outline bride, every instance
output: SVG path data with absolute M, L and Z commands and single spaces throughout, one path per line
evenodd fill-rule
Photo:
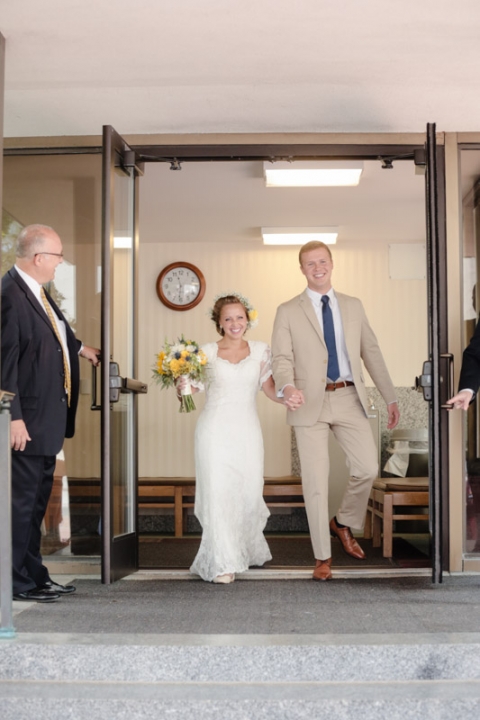
M 206 402 L 196 425 L 195 439 L 196 494 L 194 511 L 202 526 L 201 544 L 190 570 L 205 580 L 223 584 L 233 582 L 236 573 L 244 572 L 251 565 L 260 566 L 272 558 L 263 531 L 270 513 L 263 499 L 264 454 L 262 433 L 256 407 L 256 393 L 261 389 L 271 401 L 285 403 L 284 399 L 276 396 L 271 370 L 270 349 L 266 343 L 244 339 L 247 330 L 256 324 L 256 313 L 248 299 L 237 293 L 226 293 L 216 297 L 210 316 L 222 338 L 217 342 L 209 343 L 201 347 L 207 356 Z M 288 406 L 294 410 L 298 399 L 293 399 Z M 183 384 L 181 379 L 177 384 L 177 394 Z

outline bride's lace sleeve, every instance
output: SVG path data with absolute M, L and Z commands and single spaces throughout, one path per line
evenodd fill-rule
M 272 375 L 271 358 L 271 351 L 270 347 L 266 344 L 260 363 L 260 373 L 259 384 L 260 388 L 267 379 Z

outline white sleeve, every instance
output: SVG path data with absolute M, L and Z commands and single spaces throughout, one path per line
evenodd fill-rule
M 270 346 L 266 345 L 260 361 L 260 377 L 259 382 L 260 388 L 266 380 L 272 375 L 271 358 L 271 351 Z

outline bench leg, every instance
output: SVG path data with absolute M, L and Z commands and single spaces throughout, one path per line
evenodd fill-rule
M 391 495 L 385 493 L 384 498 L 384 503 L 383 534 L 383 557 L 391 558 L 393 553 L 393 499 Z
M 372 547 L 381 547 L 382 518 L 377 514 L 383 509 L 379 501 L 374 497 L 372 512 L 373 531 L 372 532 Z
M 364 532 L 364 539 L 372 539 L 372 525 L 373 503 L 373 499 L 371 496 L 368 501 L 365 521 Z
M 175 537 L 183 537 L 183 507 L 182 509 L 183 502 L 182 487 L 175 487 L 174 502 L 174 513 L 175 533 Z

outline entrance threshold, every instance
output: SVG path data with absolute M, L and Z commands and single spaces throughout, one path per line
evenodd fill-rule
M 408 577 L 431 577 L 431 568 L 367 568 L 363 569 L 345 568 L 332 569 L 334 579 L 366 579 Z M 313 568 L 274 568 L 249 570 L 237 576 L 235 581 L 282 580 L 291 580 L 296 579 L 303 580 L 311 578 Z M 178 580 L 201 581 L 198 577 L 191 575 L 187 570 L 163 569 L 143 569 L 131 575 L 124 580 Z
M 426 567 L 422 568 L 374 567 L 361 568 L 344 567 L 332 568 L 334 579 L 364 579 L 410 577 L 426 577 L 431 575 L 431 568 Z M 55 558 L 46 556 L 44 561 L 52 575 L 68 575 L 74 577 L 99 577 L 101 566 L 100 557 L 91 557 Z M 290 580 L 297 579 L 304 580 L 310 578 L 313 571 L 313 567 L 284 567 L 249 570 L 237 576 L 237 580 Z M 187 569 L 146 569 L 141 569 L 125 578 L 127 580 L 183 580 L 198 581 L 198 577 L 191 575 Z

